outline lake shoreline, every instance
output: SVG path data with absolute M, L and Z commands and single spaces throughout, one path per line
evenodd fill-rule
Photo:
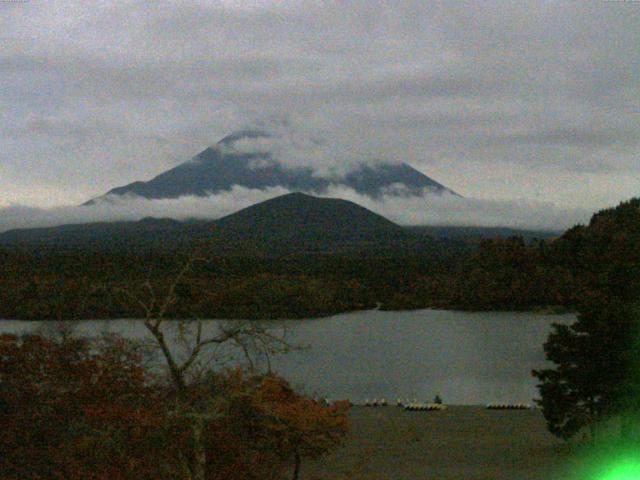
M 515 313 L 524 313 L 536 315 L 547 316 L 575 314 L 576 310 L 558 306 L 549 306 L 530 309 L 497 309 L 493 308 L 479 309 L 470 309 L 462 307 L 437 307 L 439 306 L 412 308 L 389 308 L 383 305 L 326 312 L 315 314 L 293 316 L 237 317 L 232 316 L 199 318 L 193 317 L 168 317 L 163 320 L 171 322 L 205 320 L 226 321 L 285 321 L 318 320 L 326 319 L 344 315 L 379 311 L 392 313 L 417 312 L 426 311 L 477 314 L 492 312 L 504 314 Z M 18 318 L 1 318 L 0 321 L 53 323 L 58 322 L 81 322 L 92 321 L 103 322 L 124 320 L 143 321 L 144 317 L 110 317 L 105 318 L 61 319 L 42 319 L 38 320 Z

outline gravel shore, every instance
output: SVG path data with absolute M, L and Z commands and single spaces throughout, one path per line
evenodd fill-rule
M 450 406 L 445 411 L 409 412 L 395 406 L 379 407 L 354 406 L 350 412 L 351 434 L 344 447 L 320 460 L 303 464 L 301 480 L 383 480 L 553 480 L 567 477 L 563 472 L 570 471 L 570 458 L 565 445 L 546 431 L 544 419 L 539 410 L 488 410 L 480 406 Z

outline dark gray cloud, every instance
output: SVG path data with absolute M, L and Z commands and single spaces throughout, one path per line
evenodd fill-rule
M 20 203 L 45 206 L 79 203 L 119 185 L 148 178 L 189 158 L 236 128 L 275 122 L 277 130 L 290 129 L 284 162 L 310 164 L 320 170 L 337 170 L 354 161 L 403 160 L 464 195 L 490 201 L 553 202 L 563 211 L 609 205 L 640 192 L 640 4 L 636 2 L 464 2 L 382 1 L 326 2 L 304 1 L 139 2 L 133 0 L 86 2 L 73 1 L 0 4 L 2 20 L 0 60 L 0 204 Z M 305 139 L 321 138 L 321 147 Z

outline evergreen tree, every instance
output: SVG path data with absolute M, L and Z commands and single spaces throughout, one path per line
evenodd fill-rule
M 570 438 L 587 425 L 595 438 L 597 422 L 605 417 L 619 415 L 625 419 L 627 435 L 629 434 L 630 424 L 638 409 L 639 387 L 636 373 L 638 364 L 637 347 L 639 331 L 637 309 L 634 305 L 607 301 L 601 297 L 585 302 L 576 322 L 569 326 L 556 324 L 545 345 L 546 358 L 555 364 L 554 368 L 540 370 L 532 372 L 540 381 L 539 389 L 541 397 L 538 403 L 542 408 L 549 430 L 564 439 Z
M 556 367 L 532 372 L 541 381 L 539 388 L 541 397 L 539 401 L 551 432 L 563 438 L 570 438 L 585 426 L 590 426 L 593 437 L 598 420 L 620 415 L 622 437 L 630 438 L 639 422 L 640 398 L 640 199 L 633 199 L 618 206 L 595 214 L 588 226 L 570 230 L 560 242 L 576 266 L 580 279 L 582 300 L 577 321 L 569 326 L 556 324 L 545 345 L 546 356 Z

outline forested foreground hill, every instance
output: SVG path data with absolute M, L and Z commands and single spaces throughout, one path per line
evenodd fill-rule
M 200 237 L 201 257 L 175 287 L 176 298 L 167 315 L 175 317 L 243 318 L 297 318 L 327 315 L 351 310 L 372 308 L 380 304 L 385 309 L 441 308 L 475 310 L 570 310 L 576 307 L 587 285 L 619 291 L 637 291 L 640 275 L 640 199 L 634 199 L 595 214 L 588 225 L 574 227 L 556 238 L 534 239 L 517 236 L 490 238 L 468 235 L 444 238 L 428 235 L 419 241 L 407 234 L 413 244 L 411 249 L 386 250 L 301 253 L 286 255 L 253 255 L 247 250 L 223 254 L 208 250 Z M 0 251 L 0 318 L 45 319 L 116 318 L 144 316 L 134 298 L 150 299 L 151 291 L 159 298 L 166 293 L 196 246 L 177 242 L 172 250 L 127 248 L 126 242 L 118 248 L 75 249 L 63 247 L 5 246 Z M 404 235 L 392 226 L 393 237 Z

